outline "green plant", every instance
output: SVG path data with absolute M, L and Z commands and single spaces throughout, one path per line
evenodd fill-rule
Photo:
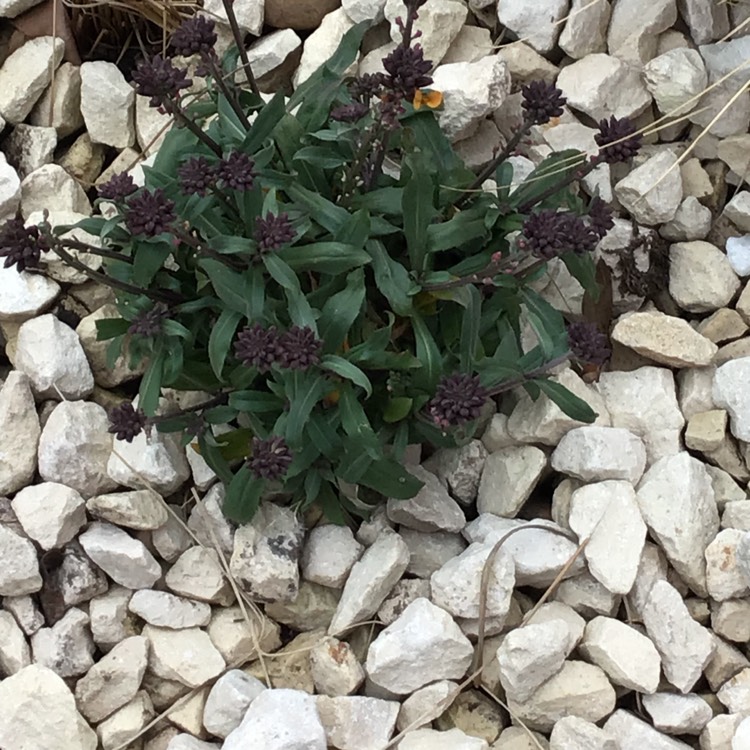
M 407 444 L 459 445 L 473 436 L 481 410 L 487 400 L 521 384 L 534 399 L 543 392 L 574 418 L 590 422 L 596 416 L 586 404 L 543 374 L 568 358 L 585 360 L 606 358 L 606 336 L 579 323 L 569 331 L 563 316 L 528 286 L 558 256 L 591 293 L 596 294 L 591 250 L 613 224 L 607 207 L 596 197 L 588 205 L 569 188 L 600 162 L 629 159 L 640 143 L 628 121 L 602 121 L 597 139 L 600 154 L 590 159 L 573 150 L 551 155 L 515 191 L 509 189 L 513 171 L 507 159 L 527 132 L 562 113 L 562 92 L 539 81 L 523 88 L 525 115 L 517 134 L 479 176 L 467 169 L 441 131 L 432 108 L 439 100 L 412 25 L 424 0 L 406 0 L 401 43 L 384 61 L 385 75 L 341 79 L 355 57 L 366 26 L 359 24 L 346 34 L 334 56 L 286 100 L 281 92 L 266 102 L 260 97 L 241 45 L 219 62 L 213 52 L 213 24 L 195 17 L 179 28 L 171 40 L 174 52 L 198 55 L 207 95 L 188 104 L 180 94 L 189 84 L 186 71 L 160 56 L 142 63 L 134 75 L 137 90 L 176 118 L 141 189 L 127 175 L 116 177 L 99 192 L 118 209 L 112 218 L 90 217 L 77 225 L 102 239 L 101 250 L 60 238 L 69 227 L 29 227 L 14 219 L 0 233 L 0 255 L 20 269 L 37 266 L 41 253 L 50 251 L 116 290 L 120 318 L 98 321 L 99 337 L 108 340 L 111 363 L 127 343 L 131 366 L 147 359 L 137 409 L 127 403 L 112 412 L 113 432 L 129 441 L 144 427 L 183 433 L 183 445 L 193 441 L 227 488 L 224 512 L 237 521 L 249 520 L 267 490 L 282 490 L 300 508 L 317 502 L 332 520 L 367 511 L 374 496 L 411 498 L 422 485 L 401 463 Z M 193 410 L 165 417 L 156 415 L 161 387 L 209 392 L 213 398 Z M 83 250 L 105 256 L 103 272 L 90 272 L 70 251 Z M 532 326 L 539 344 L 524 353 L 520 341 L 524 318 Z M 238 54 L 250 89 L 233 84 Z M 228 423 L 232 430 L 214 437 L 210 426 Z M 480 189 L 490 176 L 497 181 L 497 192 Z M 238 39 L 231 1 L 224 2 Z

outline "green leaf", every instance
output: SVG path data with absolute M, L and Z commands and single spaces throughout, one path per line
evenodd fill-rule
M 479 333 L 481 322 L 482 299 L 479 290 L 473 284 L 462 287 L 468 291 L 468 303 L 463 310 L 460 343 L 460 367 L 463 372 L 469 372 L 473 367 L 479 342 Z
M 536 205 L 543 194 L 555 185 L 562 184 L 571 176 L 574 171 L 582 166 L 585 156 L 577 149 L 567 149 L 550 155 L 525 179 L 523 183 L 509 195 L 509 204 L 514 208 L 519 207 L 525 210 Z M 560 201 L 557 195 L 551 195 L 544 203 L 559 205 Z M 561 189 L 568 189 L 567 186 Z
M 225 515 L 231 520 L 237 523 L 245 523 L 250 522 L 258 509 L 265 486 L 265 481 L 256 477 L 247 466 L 243 465 L 234 476 L 228 486 L 222 508 Z
M 587 293 L 592 296 L 594 302 L 598 301 L 601 290 L 596 279 L 596 266 L 594 262 L 592 254 L 579 255 L 573 252 L 569 252 L 562 255 L 561 258 L 567 269 L 573 277 L 577 279 Z
M 413 399 L 408 397 L 396 397 L 389 399 L 383 413 L 383 418 L 386 423 L 393 423 L 398 422 L 404 419 L 410 414 L 413 403 Z
M 222 262 L 209 258 L 200 258 L 199 264 L 206 272 L 217 295 L 225 305 L 234 311 L 243 314 L 247 314 L 248 284 L 246 277 L 228 268 Z
M 287 189 L 288 196 L 312 215 L 317 223 L 332 234 L 337 234 L 348 221 L 350 216 L 347 210 L 333 203 L 322 196 L 307 189 L 298 184 L 292 184 Z
M 276 254 L 264 254 L 263 259 L 263 264 L 270 275 L 285 291 L 287 298 L 289 315 L 294 324 L 302 327 L 309 326 L 317 335 L 317 322 L 312 309 L 301 289 L 297 276 L 287 263 Z
M 286 439 L 290 445 L 297 445 L 301 440 L 305 425 L 315 405 L 330 389 L 330 384 L 323 375 L 319 374 L 304 379 L 304 387 L 295 388 L 290 397 L 290 403 L 286 428 Z
M 182 371 L 179 377 L 170 385 L 177 390 L 196 390 L 213 391 L 220 388 L 222 384 L 216 377 L 211 367 L 210 363 L 201 361 L 186 359 L 183 363 Z
M 391 458 L 385 458 L 372 462 L 359 479 L 358 483 L 374 490 L 389 498 L 400 499 L 409 499 L 415 496 L 425 484 L 411 474 L 397 461 Z
M 411 176 L 404 189 L 402 204 L 404 227 L 404 231 L 412 269 L 418 272 L 424 270 L 424 263 L 428 241 L 428 229 L 436 213 L 433 205 L 434 193 L 433 181 L 431 175 L 426 172 L 412 170 Z
M 294 155 L 301 146 L 301 142 L 306 136 L 305 131 L 295 117 L 285 114 L 273 132 L 275 143 L 287 169 L 291 173 L 297 172 L 296 184 L 302 187 L 311 189 L 314 194 L 325 197 L 331 194 L 330 182 L 322 169 L 305 162 L 293 163 Z
M 514 170 L 511 162 L 506 160 L 498 166 L 495 172 L 495 178 L 498 194 L 498 198 L 502 201 L 506 201 L 509 195 L 513 179 Z
M 375 240 L 371 240 L 366 243 L 366 250 L 372 258 L 375 280 L 377 288 L 387 299 L 395 313 L 402 316 L 407 316 L 411 314 L 413 309 L 412 301 L 409 292 L 413 284 L 405 267 L 390 257 L 382 242 Z
M 555 403 L 565 414 L 575 420 L 586 423 L 591 423 L 595 421 L 597 417 L 597 413 L 582 399 L 560 384 L 554 381 L 545 379 L 534 379 L 533 383 Z
M 375 460 L 382 458 L 382 446 L 353 390 L 347 383 L 340 388 L 340 395 L 338 403 L 342 426 L 346 434 L 352 439 L 353 443 Z
M 440 252 L 457 248 L 474 239 L 487 235 L 484 218 L 476 218 L 467 211 L 458 213 L 455 217 L 446 222 L 430 225 L 427 229 L 427 248 L 430 253 Z
M 224 140 L 233 147 L 236 147 L 243 142 L 247 134 L 246 130 L 230 103 L 223 93 L 219 93 L 217 103 L 218 118 Z
M 224 309 L 220 315 L 216 323 L 212 328 L 209 338 L 208 347 L 209 360 L 216 377 L 221 380 L 223 367 L 238 326 L 243 315 L 231 309 Z
M 294 156 L 294 160 L 304 161 L 324 169 L 335 169 L 347 163 L 348 159 L 330 148 L 319 146 L 310 146 L 300 149 Z
M 253 414 L 282 411 L 283 406 L 283 402 L 274 394 L 262 391 L 248 390 L 238 390 L 229 394 L 228 405 L 239 411 Z
M 368 378 L 360 368 L 343 358 L 332 354 L 327 354 L 322 359 L 320 365 L 321 367 L 349 380 L 356 385 L 362 388 L 366 392 L 368 399 L 372 394 L 372 386 Z
M 216 444 L 212 434 L 208 431 L 198 436 L 198 445 L 200 454 L 224 484 L 227 485 L 232 481 L 233 475 L 226 458 L 223 454 L 222 449 Z M 242 457 L 247 454 L 247 439 L 244 441 Z M 221 436 L 223 440 L 227 440 L 227 434 Z
M 382 214 L 401 217 L 402 213 L 402 208 L 404 188 L 400 187 L 385 187 L 372 190 L 366 193 L 353 196 L 351 204 L 355 207 L 360 207 L 369 211 L 375 214 Z
M 358 247 L 340 242 L 321 242 L 284 248 L 275 253 L 280 258 L 296 272 L 311 271 L 329 274 L 337 274 L 370 263 L 371 259 L 369 254 Z
M 286 110 L 285 105 L 285 94 L 280 90 L 259 112 L 242 142 L 240 150 L 248 154 L 252 154 L 258 150 L 266 139 L 273 133 L 276 126 L 284 115 Z
M 346 287 L 339 292 L 329 297 L 323 306 L 318 324 L 319 336 L 324 345 L 324 352 L 337 352 L 342 345 L 351 326 L 358 317 L 365 299 L 365 279 L 363 269 L 358 269 L 347 275 Z
M 521 291 L 522 299 L 526 306 L 528 319 L 534 329 L 545 356 L 549 359 L 563 353 L 567 347 L 567 338 L 564 320 L 561 314 L 539 295 L 528 287 Z
M 423 110 L 402 118 L 402 124 L 413 132 L 415 140 L 419 147 L 427 156 L 428 160 L 434 163 L 442 170 L 446 172 L 461 166 L 461 162 L 452 145 L 445 135 L 432 112 Z
M 138 241 L 135 246 L 132 281 L 137 285 L 145 287 L 149 286 L 169 255 L 173 248 L 166 241 L 153 240 L 149 241 Z
M 430 393 L 434 391 L 442 373 L 442 357 L 438 346 L 423 317 L 415 312 L 411 317 L 416 343 L 416 356 L 422 366 L 419 372 L 414 374 L 414 382 Z
M 163 373 L 166 357 L 166 351 L 161 343 L 159 342 L 146 370 L 142 378 L 139 390 L 139 407 L 148 415 L 154 415 L 158 406 L 162 381 Z
M 369 212 L 365 209 L 360 209 L 349 216 L 347 220 L 334 235 L 334 239 L 338 242 L 347 244 L 353 246 L 358 249 L 361 249 L 370 235 L 370 217 Z
M 305 432 L 310 439 L 329 460 L 337 460 L 341 452 L 341 440 L 335 429 L 330 425 L 323 414 L 317 413 L 312 413 L 305 426 Z
M 126 333 L 130 325 L 128 321 L 122 318 L 108 318 L 95 321 L 97 333 L 97 340 L 107 340 Z

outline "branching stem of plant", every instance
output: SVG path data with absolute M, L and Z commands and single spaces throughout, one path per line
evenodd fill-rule
M 558 356 L 538 367 L 528 371 L 493 388 L 488 390 L 488 396 L 493 397 L 510 390 L 524 383 L 546 375 L 548 371 L 564 363 L 570 359 L 572 354 L 569 350 L 563 354 Z
M 223 4 L 231 30 L 237 46 L 245 74 L 252 91 L 256 96 L 260 96 L 260 92 L 256 82 L 248 56 L 245 48 L 244 39 L 237 20 L 233 5 L 233 0 L 223 0 Z
M 167 112 L 174 117 L 176 122 L 191 131 L 199 140 L 216 154 L 220 159 L 222 156 L 222 151 L 219 145 L 212 139 L 191 119 L 185 114 L 177 102 L 165 101 L 164 107 Z
M 206 401 L 193 406 L 184 408 L 171 413 L 157 416 L 149 417 L 147 422 L 151 425 L 156 425 L 173 419 L 177 417 L 183 416 L 200 412 L 213 407 L 226 404 L 228 400 L 228 393 L 221 392 L 216 396 Z
M 196 253 L 215 260 L 230 269 L 234 271 L 242 270 L 243 266 L 238 263 L 231 258 L 220 254 L 188 233 L 183 231 L 177 231 L 175 234 L 178 239 L 185 244 L 194 249 Z
M 222 72 L 217 63 L 215 56 L 209 55 L 209 61 L 210 67 L 216 84 L 227 100 L 243 126 L 246 130 L 250 129 L 251 125 L 246 115 L 242 109 L 238 100 L 227 84 L 223 76 Z
M 119 252 L 97 247 L 81 241 L 66 237 L 67 238 L 59 238 L 59 241 L 64 243 L 67 248 L 85 252 L 88 254 L 94 255 L 129 264 L 133 264 L 133 259 Z

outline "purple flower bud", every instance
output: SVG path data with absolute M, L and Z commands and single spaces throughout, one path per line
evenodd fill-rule
M 130 443 L 143 430 L 147 423 L 147 418 L 144 412 L 140 409 L 136 410 L 130 402 L 125 402 L 114 408 L 109 412 L 110 426 L 108 430 L 109 433 L 114 433 L 118 440 L 123 440 Z
M 238 335 L 234 347 L 236 357 L 245 365 L 249 367 L 254 367 L 261 373 L 269 371 L 274 363 L 278 361 L 280 352 L 279 335 L 275 327 L 265 328 L 258 322 L 249 327 L 245 327 Z
M 180 166 L 177 171 L 180 187 L 183 193 L 187 195 L 196 194 L 200 196 L 206 196 L 215 183 L 217 175 L 216 165 L 211 163 L 203 156 L 191 157 Z
M 569 325 L 567 332 L 570 350 L 575 358 L 586 363 L 600 365 L 605 363 L 611 355 L 611 349 L 608 337 L 600 331 L 594 324 L 587 322 L 576 322 Z
M 522 107 L 533 124 L 540 125 L 549 122 L 552 118 L 561 116 L 563 112 L 563 106 L 566 102 L 563 92 L 552 84 L 541 80 L 537 80 L 524 85 L 521 90 L 523 100 Z
M 627 118 L 619 119 L 612 115 L 609 120 L 604 119 L 599 122 L 599 133 L 594 136 L 596 144 L 600 147 L 599 156 L 600 160 L 610 164 L 626 161 L 638 153 L 641 145 L 642 135 L 637 133 L 634 124 Z
M 162 189 L 159 188 L 153 191 L 143 190 L 128 200 L 125 215 L 125 222 L 129 231 L 134 235 L 156 236 L 167 231 L 176 218 L 174 202 L 166 198 Z
M 251 443 L 252 452 L 247 461 L 247 465 L 252 473 L 259 479 L 276 480 L 283 478 L 293 460 L 292 454 L 285 440 L 279 436 L 273 436 L 266 439 L 261 439 L 253 436 Z
M 282 367 L 294 370 L 305 370 L 314 365 L 318 364 L 320 360 L 320 352 L 324 343 L 317 339 L 312 329 L 308 327 L 293 326 L 281 336 L 279 343 L 280 351 L 279 362 Z
M 254 187 L 256 174 L 255 169 L 255 163 L 253 159 L 243 152 L 236 151 L 229 154 L 220 164 L 218 168 L 218 178 L 227 188 L 240 191 L 250 190 Z
M 295 239 L 295 232 L 286 213 L 282 213 L 277 216 L 269 213 L 264 219 L 259 217 L 255 220 L 254 237 L 261 252 L 265 252 L 273 250 L 277 250 L 290 243 Z
M 206 55 L 211 53 L 217 40 L 214 21 L 203 16 L 194 15 L 184 21 L 174 32 L 171 38 L 170 45 L 176 54 L 187 57 L 196 54 Z
M 186 77 L 186 70 L 176 68 L 170 60 L 158 55 L 150 59 L 140 61 L 136 69 L 133 73 L 133 80 L 136 84 L 136 92 L 141 95 L 150 97 L 150 106 L 159 107 L 176 98 L 181 90 L 189 87 L 192 81 Z
M 121 172 L 108 180 L 97 188 L 100 197 L 109 200 L 120 202 L 124 201 L 126 197 L 130 195 L 138 189 L 131 175 L 125 172 Z
M 15 218 L 7 221 L 0 230 L 0 258 L 5 258 L 3 268 L 9 268 L 15 265 L 18 272 L 22 272 L 27 268 L 36 268 L 39 264 L 42 252 L 48 252 L 50 248 L 47 241 L 40 232 L 39 228 L 35 226 L 25 227 L 22 219 Z
M 436 424 L 443 429 L 453 426 L 458 426 L 474 420 L 480 416 L 481 410 L 488 398 L 488 394 L 486 390 L 481 384 L 478 376 L 467 373 L 455 373 L 448 376 L 444 376 L 439 383 L 434 396 L 428 404 L 426 408 Z

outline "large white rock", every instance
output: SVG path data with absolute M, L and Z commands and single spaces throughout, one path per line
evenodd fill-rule
M 265 33 L 248 47 L 247 52 L 251 67 L 256 78 L 260 78 L 281 66 L 290 56 L 299 51 L 302 46 L 302 41 L 296 32 L 292 29 L 281 29 Z M 238 71 L 238 78 L 243 75 L 242 71 Z
M 49 308 L 60 293 L 60 287 L 55 281 L 43 275 L 24 271 L 19 273 L 15 267 L 5 268 L 0 266 L 0 321 L 22 322 L 39 315 L 45 310 Z M 3 220 L 2 193 L 4 184 L 2 155 L 0 155 L 0 220 Z
M 618 118 L 633 118 L 642 113 L 651 103 L 651 97 L 641 80 L 637 70 L 615 57 L 606 54 L 596 53 L 590 54 L 562 69 L 558 77 L 557 86 L 563 91 L 570 107 L 586 114 L 597 121 L 608 118 L 613 115 Z
M 609 25 L 607 40 L 609 53 L 634 65 L 645 63 L 652 59 L 656 54 L 658 42 L 658 35 L 670 28 L 677 19 L 677 11 L 676 0 L 631 0 L 614 3 Z
M 396 621 L 381 632 L 369 647 L 365 669 L 371 681 L 382 688 L 398 695 L 406 695 L 433 681 L 447 679 L 461 679 L 470 665 L 473 649 L 470 642 L 446 611 L 436 606 L 426 599 L 422 598 L 410 603 Z
M 625 428 L 615 427 L 582 426 L 569 431 L 563 438 L 551 456 L 552 469 L 588 482 L 606 480 L 624 480 L 635 483 L 641 478 L 646 465 L 646 451 L 642 440 Z
M 467 546 L 461 535 L 442 532 L 419 532 L 404 527 L 398 532 L 406 544 L 410 554 L 409 562 L 406 572 L 423 579 L 428 578 L 444 564 L 461 553 Z
M 656 153 L 618 182 L 614 188 L 616 197 L 638 223 L 650 226 L 672 221 L 683 198 L 682 178 L 677 163 L 677 158 L 672 151 L 664 150 Z
M 414 25 L 414 30 L 423 32 L 418 41 L 424 49 L 424 58 L 431 61 L 434 67 L 440 64 L 450 46 L 464 26 L 468 13 L 465 4 L 456 0 L 432 0 L 419 8 L 419 17 Z M 401 41 L 401 34 L 396 19 L 405 16 L 405 10 L 402 0 L 387 0 L 384 9 L 385 18 L 390 24 L 390 32 L 391 40 L 397 43 Z
M 727 7 L 704 2 L 704 0 L 681 0 L 679 5 L 680 13 L 690 32 L 690 39 L 696 44 L 705 44 L 722 38 L 730 31 L 730 27 Z
M 27 41 L 7 58 L 0 68 L 0 115 L 11 124 L 18 124 L 24 121 L 50 82 L 53 72 L 61 63 L 66 45 L 62 37 L 40 36 Z
M 719 528 L 719 519 L 711 479 L 703 463 L 685 452 L 659 460 L 647 471 L 638 487 L 637 500 L 643 517 L 652 535 L 659 543 L 677 572 L 690 587 L 700 596 L 706 596 L 706 564 L 704 556 L 706 548 L 716 535 Z
M 0 705 L 4 706 L 0 714 L 0 744 L 5 747 L 32 750 L 96 750 L 98 744 L 96 735 L 79 713 L 74 696 L 62 678 L 46 667 L 34 664 L 26 667 L 15 674 L 0 681 Z
M 208 732 L 224 739 L 235 729 L 239 726 L 251 702 L 267 688 L 260 680 L 238 669 L 233 669 L 223 675 L 215 682 L 208 695 L 203 713 L 203 724 Z
M 332 524 L 323 524 L 309 531 L 302 553 L 301 564 L 302 575 L 306 580 L 334 588 L 342 588 L 351 569 L 363 552 L 364 548 L 355 538 L 349 527 Z
M 489 55 L 475 62 L 445 64 L 438 67 L 433 74 L 433 86 L 444 95 L 444 107 L 438 114 L 438 119 L 443 130 L 448 138 L 454 141 L 470 136 L 476 128 L 479 122 L 492 112 L 500 108 L 510 93 L 511 80 L 507 64 L 497 55 Z
M 743 357 L 725 363 L 716 368 L 713 378 L 713 386 L 712 393 L 715 404 L 727 410 L 731 416 L 730 428 L 733 435 L 744 442 L 750 442 L 750 393 L 745 385 L 750 377 L 750 357 Z
M 199 544 L 209 547 L 217 545 L 224 555 L 231 555 L 234 547 L 235 524 L 224 515 L 223 508 L 226 492 L 223 484 L 219 483 L 211 487 L 208 491 L 194 507 L 188 519 L 188 527 L 195 537 Z M 287 516 L 283 515 L 279 520 L 281 526 L 294 525 Z M 270 511 L 263 506 L 261 516 Z
M 220 674 L 226 666 L 225 660 L 215 646 L 206 632 L 198 628 L 190 628 L 175 630 L 156 627 L 148 624 L 144 626 L 142 634 L 148 639 L 150 648 L 149 667 L 156 675 L 164 679 L 177 681 L 191 688 L 199 687 Z
M 90 617 L 82 610 L 74 607 L 68 610 L 63 617 L 50 627 L 42 628 L 32 636 L 31 641 L 35 662 L 51 669 L 64 678 L 77 677 L 89 671 L 94 664 L 93 657 L 95 646 L 89 631 Z
M 128 605 L 128 610 L 153 626 L 174 629 L 180 629 L 194 627 L 202 627 L 208 625 L 211 619 L 211 607 L 207 603 L 195 601 L 177 596 L 168 592 L 142 589 L 133 593 Z
M 440 680 L 417 690 L 404 701 L 402 702 L 397 721 L 397 729 L 402 732 L 409 728 L 415 729 L 426 724 L 429 724 L 447 709 L 460 692 L 458 684 L 449 680 Z
M 660 111 L 675 117 L 686 114 L 697 106 L 699 99 L 698 95 L 706 88 L 708 81 L 706 69 L 700 54 L 695 50 L 688 48 L 675 48 L 650 60 L 643 68 L 646 86 L 653 96 Z
M 675 243 L 670 250 L 669 292 L 680 307 L 688 312 L 699 313 L 711 312 L 728 305 L 739 288 L 740 281 L 731 266 L 726 254 L 710 243 L 702 241 Z
M 370 618 L 378 609 L 406 569 L 409 559 L 408 548 L 399 535 L 392 532 L 387 532 L 382 534 L 364 553 L 358 562 L 352 568 L 333 617 L 328 628 L 328 634 L 335 635 L 342 632 L 358 621 Z
M 320 24 L 305 41 L 299 65 L 293 77 L 293 84 L 295 88 L 302 84 L 324 63 L 330 58 L 337 48 L 344 34 L 355 24 L 341 7 L 324 16 Z M 352 68 L 356 68 L 356 59 L 354 64 Z M 345 73 L 353 72 L 348 69 Z
M 683 695 L 665 692 L 661 692 L 653 695 L 643 696 L 643 703 L 644 707 L 651 717 L 656 728 L 670 734 L 685 734 L 698 735 L 709 721 L 713 718 L 713 712 L 711 707 L 701 696 L 694 694 Z
M 738 559 L 739 547 L 746 533 L 738 529 L 724 529 L 717 534 L 715 538 L 705 549 L 707 586 L 709 596 L 716 601 L 723 601 L 729 599 L 747 597 L 750 593 L 748 577 L 742 571 L 742 561 Z
M 587 624 L 580 648 L 582 654 L 605 671 L 613 683 L 628 689 L 649 694 L 656 692 L 659 683 L 661 668 L 661 658 L 652 642 L 633 627 L 613 618 L 598 616 Z
M 550 750 L 604 750 L 617 750 L 617 744 L 614 738 L 591 722 L 574 716 L 568 716 L 557 721 L 551 732 L 549 746 Z
M 561 670 L 541 686 L 528 700 L 521 702 L 512 699 L 508 699 L 508 706 L 511 712 L 533 729 L 549 732 L 557 721 L 566 716 L 576 716 L 595 723 L 611 713 L 615 706 L 616 694 L 605 673 L 599 667 L 580 661 L 566 661 Z
M 37 467 L 37 449 L 41 430 L 29 379 L 26 375 L 19 371 L 13 370 L 8 374 L 0 391 L 0 433 L 5 437 L 0 444 L 0 496 L 13 493 L 21 489 L 31 482 Z
M 198 546 L 193 546 L 184 551 L 168 571 L 165 577 L 165 582 L 168 588 L 178 594 L 203 601 L 220 604 L 227 606 L 235 599 L 230 585 L 224 577 L 223 571 L 217 551 Z
M 50 210 L 51 214 L 49 220 L 52 226 L 69 223 L 73 224 L 91 214 L 92 210 L 91 204 L 80 183 L 58 164 L 44 164 L 25 176 L 21 184 L 21 202 L 22 214 L 28 225 L 37 225 L 42 219 L 41 211 Z M 78 270 L 68 268 L 67 278 L 57 278 L 58 281 L 74 280 L 79 284 L 85 279 Z M 63 263 L 54 252 L 48 252 L 42 256 L 45 266 L 51 265 L 56 266 Z M 92 267 L 92 259 L 97 256 L 86 254 L 87 266 Z M 95 270 L 101 265 L 101 260 L 97 258 Z M 77 230 L 75 234 L 65 235 L 75 237 L 79 234 Z M 76 250 L 74 257 L 81 258 Z M 87 241 L 82 235 L 79 240 Z M 75 217 L 69 214 L 80 214 Z
M 81 64 L 81 109 L 88 133 L 93 143 L 101 143 L 121 149 L 132 146 L 136 139 L 134 119 L 135 105 L 135 91 L 114 63 L 102 61 L 92 61 Z
M 0 524 L 0 596 L 18 596 L 35 593 L 43 587 L 35 548 L 30 540 L 17 534 L 5 525 Z
M 426 728 L 409 731 L 398 745 L 399 750 L 489 750 L 489 746 L 485 739 L 470 735 L 455 727 L 444 732 Z
M 74 400 L 84 398 L 92 392 L 94 385 L 92 373 L 78 338 L 74 331 L 50 313 L 24 322 L 19 329 L 16 343 L 15 366 L 29 377 L 35 394 L 40 398 L 65 399 Z
M 643 750 L 647 748 L 651 750 L 689 750 L 691 746 L 669 737 L 655 730 L 651 725 L 622 709 L 618 709 L 610 717 L 604 725 L 604 730 L 611 736 L 616 738 L 618 750 Z
M 334 697 L 354 694 L 365 679 L 364 670 L 348 642 L 328 636 L 315 644 L 310 652 L 310 670 L 317 694 Z M 426 582 L 418 581 L 426 586 Z
M 493 513 L 500 516 L 515 517 L 530 495 L 547 466 L 547 456 L 543 451 L 535 446 L 511 446 L 491 452 L 485 462 L 480 481 L 477 498 L 477 508 L 480 513 Z
M 138 691 L 147 667 L 148 641 L 144 636 L 132 636 L 122 641 L 97 662 L 77 683 L 75 688 L 76 702 L 82 714 L 92 723 L 98 723 L 132 699 Z
M 0 153 L 0 220 L 4 221 L 14 217 L 20 204 L 21 196 L 21 182 L 19 176 L 14 167 L 9 164 L 4 153 Z M 14 267 L 13 269 L 7 269 L 12 272 L 17 273 Z
M 44 482 L 39 484 L 27 486 L 16 494 L 12 502 L 12 508 L 26 534 L 45 550 L 63 546 L 72 539 L 86 522 L 85 503 L 78 491 L 64 485 L 52 482 Z
M 7 611 L 0 611 L 0 669 L 6 677 L 16 673 L 31 663 L 31 651 L 25 634 L 16 620 L 13 614 Z
M 588 0 L 572 0 L 568 19 L 560 35 L 558 42 L 561 49 L 573 59 L 580 59 L 592 53 L 606 53 L 606 36 L 611 10 L 610 0 L 601 0 L 593 4 Z
M 34 125 L 55 128 L 59 139 L 65 138 L 83 127 L 84 122 L 80 107 L 81 95 L 81 80 L 80 67 L 69 62 L 63 62 L 56 72 L 54 87 L 49 85 L 30 114 L 29 121 Z
M 665 580 L 657 580 L 653 585 L 647 601 L 641 612 L 647 634 L 660 654 L 665 677 L 682 693 L 688 693 L 699 679 L 704 669 L 709 662 L 716 648 L 712 633 L 692 618 L 679 592 Z
M 528 624 L 510 631 L 503 640 L 496 653 L 500 680 L 508 698 L 522 702 L 527 701 L 541 685 L 561 670 L 566 659 L 576 645 L 566 621 L 559 619 L 538 623 Z
M 510 0 L 505 2 L 498 3 L 497 12 L 500 23 L 508 28 L 517 35 L 519 39 L 523 39 L 540 53 L 548 53 L 553 49 L 562 28 L 561 21 L 567 13 L 569 8 L 569 0 L 541 0 L 532 4 L 526 3 L 521 0 Z
M 149 489 L 96 495 L 89 499 L 86 506 L 89 513 L 98 519 L 110 522 L 117 525 L 139 530 L 156 530 L 165 524 L 170 516 L 161 497 Z
M 264 691 L 252 701 L 240 725 L 227 736 L 222 750 L 245 750 L 249 747 L 266 748 L 276 750 L 326 750 L 327 744 L 325 730 L 321 722 L 314 697 L 300 690 L 282 689 L 273 689 Z
M 109 420 L 105 409 L 97 403 L 78 401 L 65 401 L 57 405 L 48 417 L 39 440 L 39 472 L 45 480 L 66 485 L 76 490 L 85 498 L 114 489 L 118 485 L 107 475 L 107 465 L 112 452 L 113 437 L 109 430 Z
M 344 696 L 330 697 L 320 694 L 315 700 L 320 719 L 325 729 L 329 745 L 340 750 L 378 750 L 386 746 L 393 733 L 400 706 L 399 702 L 364 696 Z
M 234 5 L 234 11 L 239 27 L 245 31 L 255 36 L 259 36 L 263 26 L 264 14 L 264 0 L 235 0 Z M 204 7 L 205 12 L 224 24 L 228 24 L 227 15 L 222 0 L 206 0 Z
M 132 589 L 147 588 L 153 585 L 162 575 L 161 567 L 142 542 L 130 536 L 124 531 L 109 523 L 95 522 L 79 537 L 80 544 L 88 556 L 117 583 Z
M 578 534 L 580 540 L 589 539 L 584 552 L 591 574 L 613 593 L 626 594 L 631 590 L 637 573 L 646 536 L 647 529 L 640 512 L 633 487 L 630 482 L 610 480 L 587 485 L 576 490 L 572 493 L 569 521 L 570 528 Z
M 718 349 L 714 343 L 696 331 L 683 319 L 668 315 L 657 310 L 624 314 L 618 319 L 611 333 L 613 340 L 656 362 L 676 368 L 693 367 L 703 367 L 711 364 Z
M 449 561 L 441 568 L 432 574 L 430 581 L 432 601 L 456 617 L 471 618 L 478 618 L 480 611 L 479 604 L 483 571 L 493 546 L 489 544 L 473 543 L 459 556 Z M 491 568 L 491 573 L 486 591 L 486 616 L 501 618 L 505 617 L 509 610 L 515 581 L 513 557 L 502 546 L 495 556 Z

